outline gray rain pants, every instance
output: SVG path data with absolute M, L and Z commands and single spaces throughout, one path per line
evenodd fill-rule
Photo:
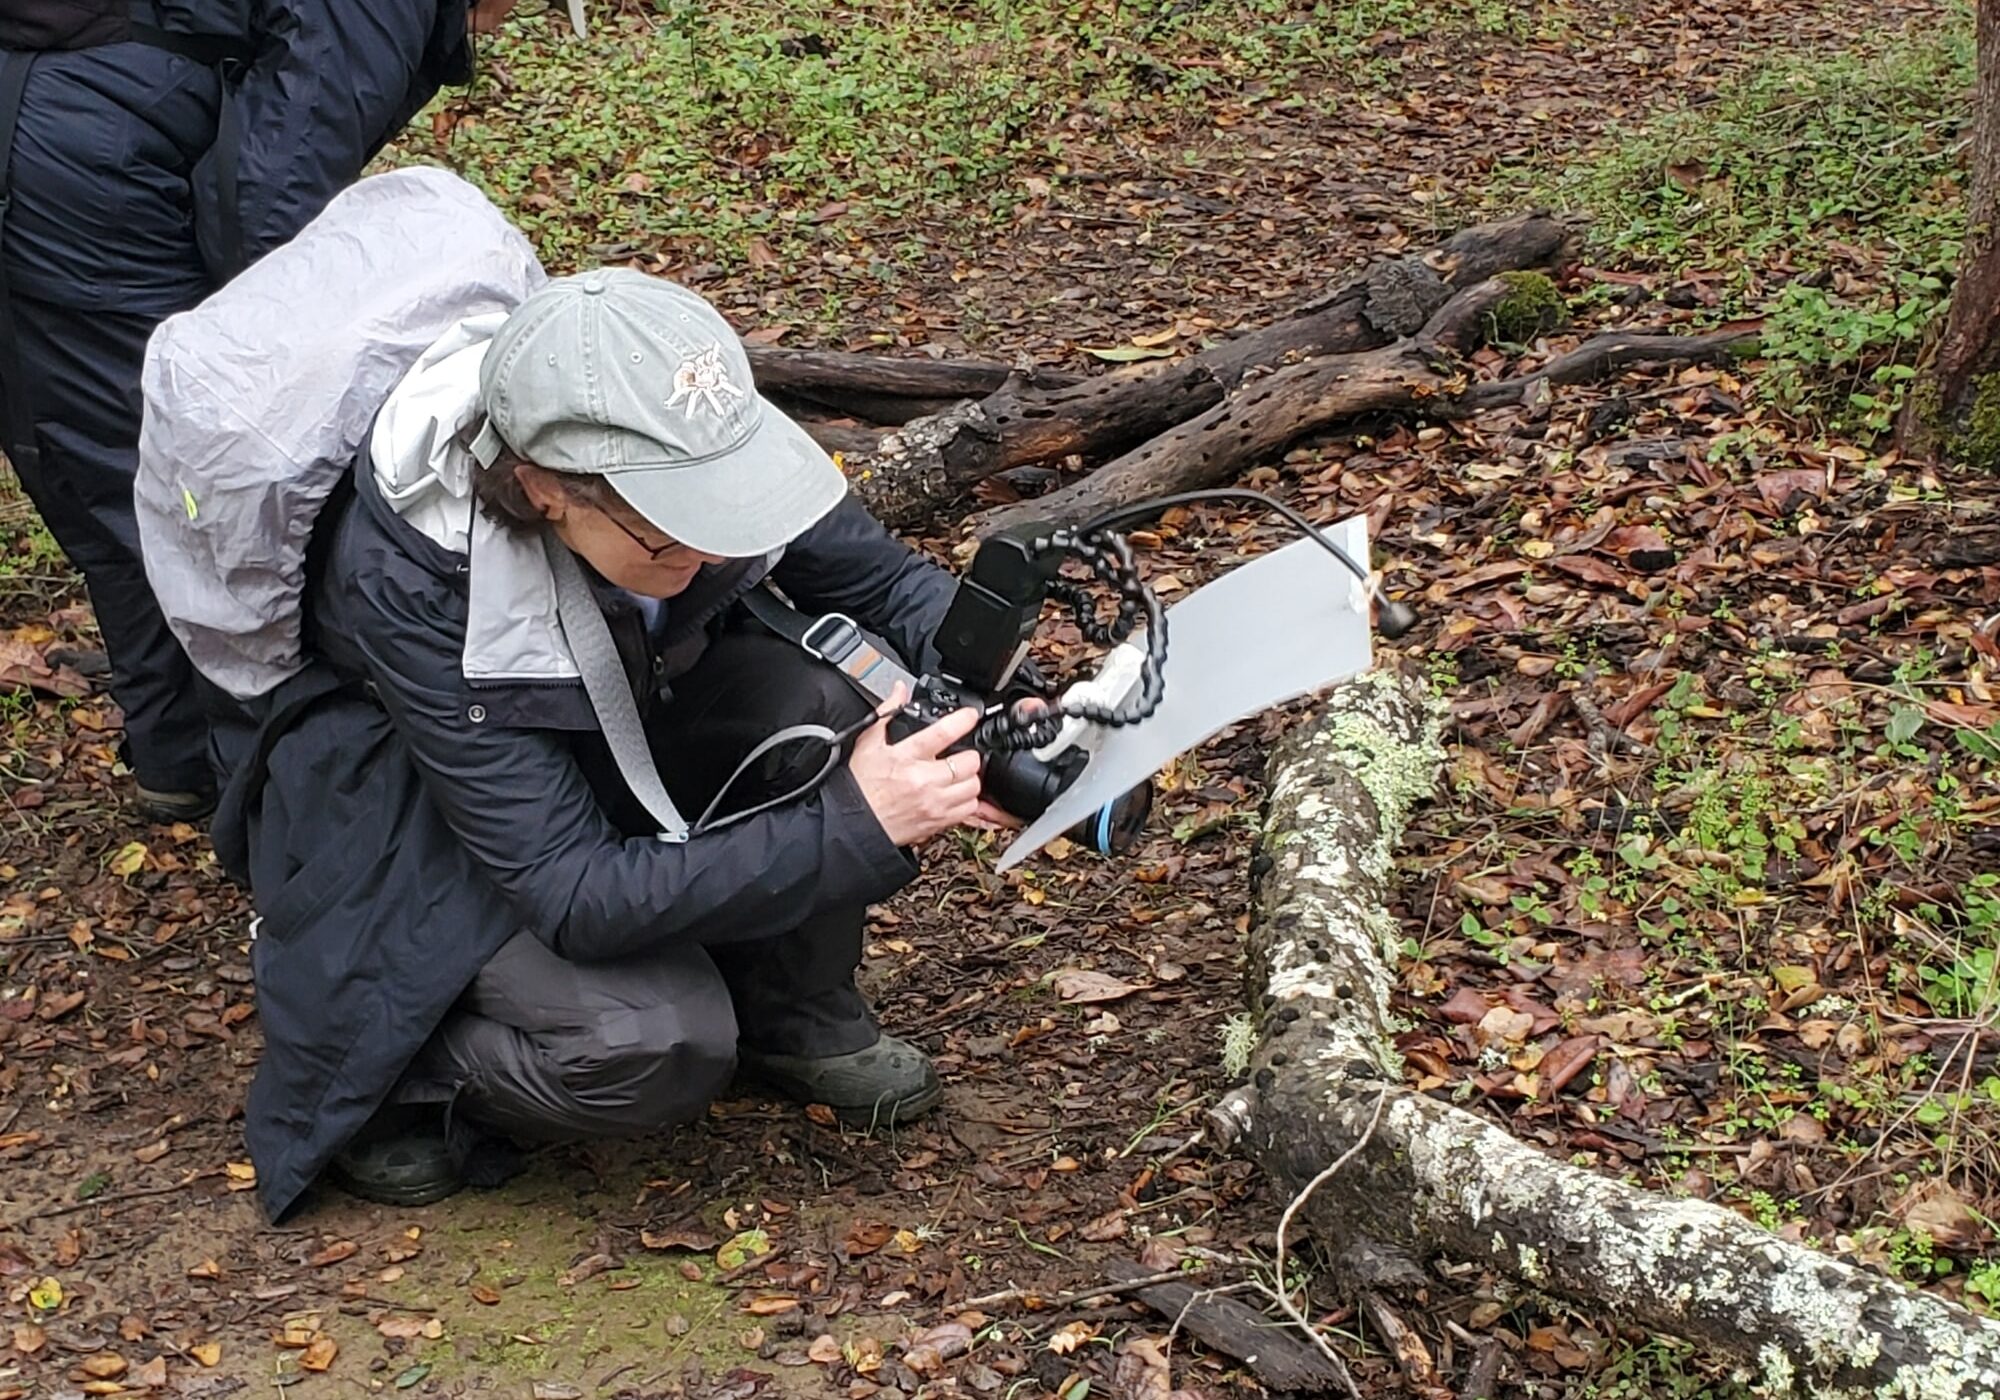
M 517 933 L 487 964 L 407 1072 L 396 1097 L 405 1102 L 447 1101 L 478 1125 L 526 1141 L 635 1136 L 699 1116 L 730 1081 L 739 1039 L 769 1053 L 830 1057 L 873 1045 L 880 1033 L 853 980 L 861 954 L 864 908 L 824 913 L 770 938 L 706 948 L 690 942 L 604 963 L 566 961 L 530 932 Z M 869 706 L 834 669 L 767 633 L 730 632 L 720 636 L 676 687 L 660 719 L 655 749 L 663 779 L 681 809 L 693 819 L 755 743 L 788 724 L 814 723 L 838 730 L 862 716 Z M 804 744 L 736 783 L 724 810 L 733 810 L 788 790 L 817 770 L 824 751 Z

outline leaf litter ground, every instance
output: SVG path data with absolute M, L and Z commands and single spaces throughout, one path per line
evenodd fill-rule
M 260 1226 L 236 1116 L 258 1049 L 243 903 L 194 829 L 137 826 L 113 797 L 117 712 L 60 661 L 94 634 L 78 591 L 12 505 L 4 635 L 9 732 L 0 995 L 0 1395 L 163 1389 L 215 1396 L 271 1383 L 444 1393 L 492 1386 L 549 1400 L 613 1393 L 910 1395 L 949 1382 L 977 1394 L 1167 1392 L 1154 1350 L 1167 1322 L 1087 1297 L 1109 1258 L 1265 1257 L 1281 1200 L 1197 1136 L 1240 1000 L 1240 933 L 1264 752 L 1288 714 L 1242 726 L 1167 773 L 1153 839 L 1116 866 L 1066 851 L 1000 879 L 983 844 L 934 851 L 922 882 L 873 916 L 864 973 L 886 1024 L 936 1053 L 949 1093 L 937 1119 L 881 1142 L 747 1096 L 667 1140 L 545 1151 L 522 1183 L 399 1214 L 332 1198 L 285 1230 Z M 1403 1048 L 1413 1082 L 1494 1115 L 1552 1153 L 1736 1206 L 1768 1224 L 1979 1302 L 2000 1133 L 1991 1020 L 2000 899 L 1982 880 L 1995 864 L 1993 640 L 1974 625 L 2000 603 L 1990 486 L 1919 477 L 1759 404 L 1756 366 L 1627 379 L 1446 428 L 1401 424 L 1301 448 L 1256 478 L 1322 518 L 1369 512 L 1389 582 L 1425 608 L 1404 657 L 1429 669 L 1455 710 L 1451 779 L 1407 849 Z M 552 258 L 626 257 L 695 282 L 763 340 L 1000 352 L 1087 367 L 1086 347 L 1173 348 L 1271 317 L 1371 254 L 1419 246 L 1476 207 L 1490 170 L 1589 145 L 1609 122 L 1693 101 L 1777 43 L 1805 52 L 1855 42 L 1851 6 L 1538 9 L 1538 26 L 1425 30 L 1413 6 L 1386 6 L 1352 73 L 1301 80 L 1198 47 L 1167 66 L 1212 74 L 1187 101 L 1133 96 L 1055 113 L 1060 156 L 1014 159 L 1001 207 L 942 197 L 894 209 L 861 187 L 850 207 L 730 240 L 679 229 L 620 245 L 620 203 L 575 212 L 576 171 L 555 158 L 495 193 L 552 226 L 573 212 L 603 226 Z M 1499 1337 L 1509 1395 L 1720 1394 L 1695 1360 L 1473 1273 L 1440 1285 L 1419 1325 L 1445 1357 Z M 1482 351 L 1476 375 L 1516 374 L 1592 328 L 1689 322 L 1703 307 L 1671 270 L 1601 258 L 1565 282 L 1582 324 L 1544 344 Z M 1282 540 L 1264 523 L 1220 512 L 1175 515 L 1140 539 L 1168 596 Z M 1175 1343 L 1171 1385 L 1216 1394 L 1257 1388 L 1239 1363 Z M 1323 1315 L 1373 1391 L 1394 1393 L 1393 1371 L 1342 1308 Z M 477 175 L 486 147 L 443 147 Z M 1050 660 L 1081 649 L 1057 627 Z

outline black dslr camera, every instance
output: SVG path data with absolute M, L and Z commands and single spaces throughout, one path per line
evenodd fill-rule
M 1157 602 L 1136 575 L 1123 541 L 1114 536 L 1087 542 L 1042 524 L 1004 530 L 982 542 L 933 640 L 940 657 L 940 673 L 919 678 L 911 701 L 890 723 L 890 737 L 899 739 L 968 706 L 985 716 L 973 733 L 952 748 L 982 754 L 984 795 L 1000 809 L 1031 822 L 1078 779 L 1090 761 L 1088 751 L 1073 743 L 1043 758 L 1036 754 L 1057 740 L 1065 715 L 1078 714 L 1101 723 L 1131 723 L 1145 715 L 1096 705 L 1064 706 L 1026 661 L 1030 640 L 1048 599 L 1069 601 L 1086 636 L 1097 642 L 1123 642 L 1142 613 L 1148 618 L 1148 648 L 1164 648 L 1164 620 Z M 1136 843 L 1150 811 L 1153 790 L 1147 782 L 1108 803 L 1069 833 L 1069 839 L 1100 854 L 1123 853 Z M 1081 557 L 1122 592 L 1118 620 L 1100 623 L 1080 589 L 1059 575 L 1063 561 Z M 1156 667 L 1149 668 L 1147 715 L 1159 700 Z
M 983 539 L 934 639 L 940 658 L 940 673 L 915 680 L 913 699 L 890 723 L 890 736 L 901 739 L 961 708 L 977 708 L 984 716 L 975 731 L 953 749 L 978 751 L 984 759 L 984 796 L 1013 816 L 1032 821 L 1077 780 L 1089 763 L 1090 753 L 1075 741 L 1058 747 L 1070 720 L 1111 727 L 1136 724 L 1153 715 L 1163 697 L 1168 624 L 1158 598 L 1140 577 L 1128 543 L 1115 528 L 1179 504 L 1228 500 L 1254 503 L 1282 517 L 1330 554 L 1367 588 L 1375 606 L 1375 629 L 1390 638 L 1402 637 L 1416 622 L 1413 610 L 1383 595 L 1367 570 L 1295 509 L 1254 491 L 1217 487 L 1164 497 L 1109 512 L 1073 530 L 1040 523 L 1014 527 Z M 1143 621 L 1144 649 L 1131 683 L 1077 686 L 1056 697 L 1026 661 L 1030 640 L 1047 601 L 1067 603 L 1084 638 L 1095 644 L 1119 648 Z M 1108 803 L 1068 834 L 1071 840 L 1101 854 L 1123 853 L 1135 844 L 1151 808 L 1152 786 L 1147 782 Z M 1102 589 L 1094 594 L 1060 571 L 1067 560 L 1083 565 Z M 1101 615 L 1106 592 L 1116 599 L 1115 617 Z

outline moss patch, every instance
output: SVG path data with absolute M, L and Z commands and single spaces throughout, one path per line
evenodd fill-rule
M 1972 380 L 1965 408 L 1948 434 L 1946 455 L 1951 459 L 1981 470 L 2000 468 L 2000 372 L 1977 376 Z
M 690 1362 L 712 1375 L 747 1366 L 774 1376 L 772 1393 L 820 1393 L 824 1375 L 820 1367 L 780 1364 L 762 1351 L 802 1352 L 820 1327 L 800 1328 L 801 1317 L 756 1317 L 744 1308 L 748 1300 L 777 1290 L 722 1286 L 713 1253 L 657 1252 L 626 1246 L 625 1231 L 608 1231 L 600 1206 L 622 1219 L 630 1198 L 614 1202 L 564 1179 L 562 1169 L 545 1164 L 502 1192 L 464 1195 L 405 1219 L 420 1222 L 419 1251 L 388 1281 L 371 1265 L 363 1296 L 315 1313 L 340 1350 L 335 1373 L 352 1378 L 366 1370 L 369 1388 L 421 1397 L 462 1382 L 525 1394 L 527 1382 L 551 1382 L 591 1390 L 603 1376 L 629 1365 L 630 1380 L 677 1379 Z M 831 1330 L 844 1342 L 860 1328 L 885 1338 L 898 1330 L 877 1317 L 843 1315 Z M 688 1226 L 724 1239 L 731 1232 L 720 1218 L 730 1199 L 722 1198 Z M 619 1267 L 598 1272 L 577 1266 L 608 1245 L 619 1254 Z M 403 1218 L 392 1234 L 363 1247 L 403 1243 Z M 280 1366 L 296 1375 L 296 1352 L 281 1352 Z
M 1490 312 L 1490 338 L 1502 343 L 1523 344 L 1560 326 L 1566 318 L 1566 306 L 1559 290 L 1549 276 L 1533 271 L 1509 271 L 1498 274 L 1510 291 Z

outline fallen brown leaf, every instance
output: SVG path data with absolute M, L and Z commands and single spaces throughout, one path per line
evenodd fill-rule
M 347 1259 L 357 1252 L 358 1246 L 353 1240 L 341 1240 L 328 1245 L 310 1257 L 306 1262 L 311 1266 L 317 1268 L 329 1266 Z
M 570 1287 L 619 1266 L 619 1261 L 607 1254 L 600 1252 L 586 1257 L 560 1276 L 558 1282 L 562 1287 Z
M 1117 1001 L 1133 995 L 1140 991 L 1140 987 L 1104 973 L 1088 970 L 1071 969 L 1057 972 L 1054 977 L 1055 990 L 1062 1001 L 1074 1004 L 1092 1004 Z
M 1123 1238 L 1127 1229 L 1127 1219 L 1125 1211 L 1121 1208 L 1113 1210 L 1091 1220 L 1082 1226 L 1079 1233 L 1084 1240 L 1095 1243 L 1104 1243 Z
M 305 1348 L 300 1357 L 300 1364 L 303 1369 L 314 1372 L 324 1372 L 333 1364 L 338 1352 L 337 1344 L 331 1336 L 319 1335 Z
M 717 1248 L 719 1242 L 713 1234 L 697 1229 L 674 1229 L 657 1232 L 641 1231 L 641 1243 L 645 1249 L 668 1252 L 681 1251 L 706 1254 Z
M 902 1358 L 905 1366 L 921 1375 L 937 1371 L 944 1363 L 970 1351 L 973 1339 L 971 1329 L 959 1322 L 949 1322 L 933 1328 L 914 1339 Z
M 880 1220 L 857 1220 L 850 1226 L 844 1241 L 844 1246 L 850 1257 L 863 1257 L 878 1251 L 890 1242 L 895 1233 L 894 1227 Z
M 1112 1389 L 1118 1400 L 1167 1400 L 1172 1392 L 1171 1374 L 1168 1359 L 1157 1343 L 1139 1336 L 1130 1340 L 1121 1348 L 1113 1370 Z

